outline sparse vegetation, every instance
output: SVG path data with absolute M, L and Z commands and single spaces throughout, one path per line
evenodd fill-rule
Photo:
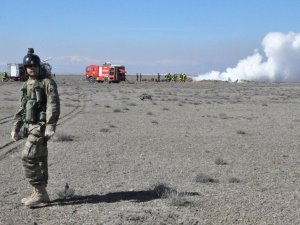
M 104 128 L 100 129 L 100 132 L 106 133 L 110 131 L 108 128 Z
M 224 160 L 223 159 L 218 157 L 218 158 L 215 159 L 215 164 L 218 165 L 227 165 L 228 163 Z
M 158 122 L 154 120 L 152 120 L 151 123 L 156 124 L 158 124 Z
M 239 178 L 233 177 L 231 177 L 228 179 L 229 183 L 240 183 L 241 182 Z
M 69 187 L 68 183 L 67 182 L 64 188 L 64 190 L 58 192 L 57 194 L 59 198 L 64 200 L 69 199 L 73 197 L 75 193 L 75 190 Z
M 122 111 L 119 109 L 114 109 L 113 112 L 116 113 L 120 113 Z
M 246 134 L 246 132 L 242 130 L 237 130 L 237 134 L 244 135 Z
M 183 195 L 177 192 L 171 192 L 167 197 L 169 201 L 169 204 L 173 206 L 181 206 L 179 207 L 190 205 L 191 203 L 191 202 L 187 200 L 187 198 Z
M 160 198 L 166 198 L 171 195 L 170 194 L 174 193 L 174 194 L 176 193 L 177 195 L 177 191 L 174 189 L 168 186 L 167 184 L 163 183 L 156 183 L 158 184 L 154 185 L 153 190 L 157 195 Z
M 197 175 L 195 179 L 196 182 L 199 183 L 217 183 L 220 182 L 216 179 L 215 179 L 208 175 L 201 173 Z

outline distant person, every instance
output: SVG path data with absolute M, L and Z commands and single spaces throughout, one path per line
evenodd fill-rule
M 8 75 L 6 71 L 5 70 L 2 74 L 2 81 L 7 81 L 8 79 Z
M 142 80 L 142 74 L 140 72 L 139 76 L 140 78 L 140 83 Z
M 26 127 L 28 137 L 21 155 L 23 167 L 25 172 L 25 176 L 33 187 L 33 191 L 31 195 L 21 200 L 22 203 L 27 206 L 32 206 L 42 203 L 46 203 L 50 201 L 46 188 L 48 181 L 48 155 L 47 142 L 54 134 L 60 113 L 60 102 L 56 84 L 55 81 L 47 77 L 47 74 L 43 74 L 41 70 L 41 62 L 39 56 L 35 54 L 33 49 L 29 48 L 26 56 L 24 57 L 23 62 L 25 72 L 28 76 L 28 80 L 23 85 L 20 105 L 15 114 L 11 136 L 14 141 L 17 141 L 19 137 L 18 134 L 22 126 Z
M 136 80 L 138 83 L 139 79 L 139 74 L 137 72 L 136 76 Z
M 157 81 L 160 82 L 160 73 L 158 73 L 157 77 Z

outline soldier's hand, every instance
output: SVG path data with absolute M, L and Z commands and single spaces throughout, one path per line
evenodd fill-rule
M 13 141 L 17 141 L 18 140 L 18 136 L 17 132 L 13 131 L 11 133 L 11 137 Z
M 46 126 L 45 133 L 45 137 L 47 140 L 51 140 L 49 139 L 54 135 L 55 131 L 55 126 L 51 125 L 52 124 L 48 124 Z

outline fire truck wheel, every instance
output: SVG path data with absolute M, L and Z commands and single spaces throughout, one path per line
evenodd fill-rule
M 96 80 L 92 77 L 90 77 L 88 78 L 89 82 L 94 83 L 95 81 Z

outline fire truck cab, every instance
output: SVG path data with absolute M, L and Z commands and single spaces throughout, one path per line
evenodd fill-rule
M 102 82 L 106 81 L 107 82 L 116 82 L 125 81 L 126 77 L 126 75 L 125 66 L 121 65 L 113 65 L 109 63 L 106 63 L 100 66 L 98 65 L 90 65 L 86 67 L 86 79 L 90 81 L 91 82 L 96 82 L 94 81 Z

